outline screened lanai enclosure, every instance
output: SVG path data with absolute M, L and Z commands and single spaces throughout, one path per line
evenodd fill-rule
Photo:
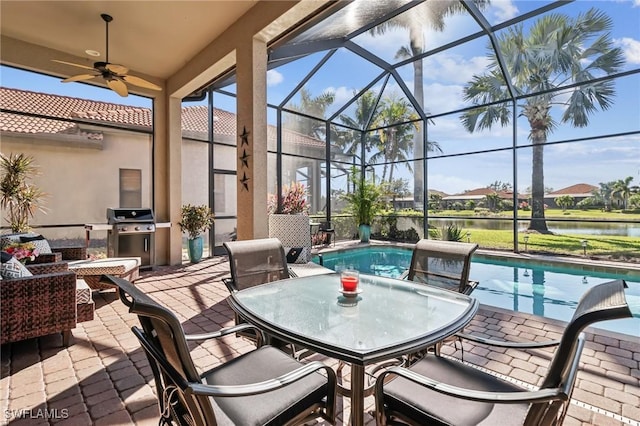
M 312 222 L 330 221 L 338 241 L 357 238 L 358 224 L 345 198 L 354 191 L 353 179 L 370 183 L 380 191 L 382 207 L 372 223 L 372 239 L 411 242 L 427 237 L 476 242 L 483 248 L 525 252 L 544 252 L 634 260 L 640 259 L 640 11 L 637 1 L 519 1 L 515 0 L 429 1 L 358 0 L 330 2 L 323 10 L 269 45 L 266 79 L 267 154 L 267 190 L 250 194 L 265 201 L 266 213 L 288 211 L 286 194 L 292 188 L 301 189 Z M 154 175 L 164 173 L 154 161 L 153 102 L 148 98 L 132 95 L 126 101 L 107 89 L 79 83 L 63 84 L 58 79 L 2 63 L 2 151 L 32 155 L 44 174 L 35 181 L 48 196 L 45 215 L 37 211 L 33 226 L 52 239 L 85 241 L 85 224 L 105 222 L 105 207 L 154 207 Z M 217 218 L 208 236 L 207 254 L 224 253 L 222 243 L 237 237 L 238 197 L 243 192 L 242 139 L 238 132 L 236 70 L 231 70 L 185 99 L 182 107 L 181 204 L 212 205 Z M 93 232 L 88 249 L 104 252 L 104 234 Z M 83 182 L 70 196 L 67 187 Z
M 606 2 L 484 1 L 411 1 L 366 0 L 341 3 L 270 47 L 267 78 L 268 123 L 268 196 L 278 200 L 277 209 L 283 209 L 282 193 L 294 182 L 304 185 L 310 217 L 332 222 L 339 239 L 353 239 L 357 226 L 342 197 L 353 189 L 348 179 L 350 172 L 380 187 L 385 208 L 374 220 L 372 238 L 407 241 L 425 237 L 477 241 L 482 247 L 524 251 L 557 251 L 576 254 L 597 254 L 599 241 L 606 238 L 620 249 L 602 249 L 616 256 L 640 241 L 640 9 L 634 1 Z M 235 113 L 236 86 L 232 72 L 203 92 L 213 116 L 213 181 L 218 226 L 234 223 L 235 205 L 228 197 L 240 190 L 233 159 L 237 135 L 225 136 L 227 112 Z

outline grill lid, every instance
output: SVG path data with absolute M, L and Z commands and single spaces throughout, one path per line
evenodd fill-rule
M 107 208 L 106 216 L 109 224 L 126 223 L 155 223 L 153 212 L 150 208 Z

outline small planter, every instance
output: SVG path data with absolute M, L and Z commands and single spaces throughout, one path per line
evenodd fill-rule
M 370 239 L 371 227 L 370 225 L 361 224 L 360 226 L 359 224 L 359 233 L 360 241 L 363 242 L 368 243 Z
M 188 239 L 188 253 L 190 262 L 194 263 L 198 263 L 202 259 L 203 251 L 203 239 L 202 235 L 192 239 Z

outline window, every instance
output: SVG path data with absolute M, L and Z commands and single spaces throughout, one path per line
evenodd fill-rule
M 142 173 L 140 169 L 120 169 L 119 174 L 120 182 L 119 186 L 120 196 L 120 207 L 126 207 L 137 208 L 142 207 L 141 203 L 142 197 L 142 181 L 141 177 Z

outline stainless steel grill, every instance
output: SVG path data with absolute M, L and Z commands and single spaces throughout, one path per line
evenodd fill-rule
M 107 208 L 107 217 L 108 223 L 111 227 L 108 232 L 107 247 L 108 257 L 141 257 L 141 268 L 151 268 L 155 263 L 155 255 L 154 242 L 156 227 L 153 211 L 149 208 Z

